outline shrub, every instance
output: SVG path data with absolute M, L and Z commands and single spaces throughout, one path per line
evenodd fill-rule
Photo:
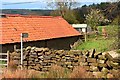
M 68 76 L 71 78 L 93 78 L 92 74 L 88 73 L 83 67 L 79 66 L 77 68 L 76 66 L 73 70 L 73 72 Z

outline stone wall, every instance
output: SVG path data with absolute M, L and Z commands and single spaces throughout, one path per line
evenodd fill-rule
M 49 71 L 49 67 L 50 69 L 51 65 L 56 64 L 68 69 L 73 70 L 75 66 L 83 66 L 88 72 L 92 72 L 94 76 L 95 75 L 97 74 L 102 75 L 113 74 L 114 72 L 120 69 L 120 60 L 112 57 L 109 53 L 107 53 L 95 52 L 95 49 L 87 51 L 73 50 L 67 51 L 69 50 L 51 50 L 47 48 L 40 48 L 32 47 L 28 47 L 24 49 L 24 57 L 23 64 L 24 68 L 37 70 L 40 71 Z M 10 53 L 10 60 L 13 60 L 16 64 L 17 65 L 19 66 L 20 64 L 20 50 L 15 51 L 17 52 Z

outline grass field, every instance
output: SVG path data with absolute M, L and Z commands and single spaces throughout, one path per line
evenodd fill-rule
M 102 51 L 103 52 L 111 49 L 109 48 L 112 44 L 113 40 L 106 39 L 106 40 L 102 38 L 99 37 L 96 41 L 93 37 L 93 39 L 89 39 L 85 42 L 84 42 L 76 48 L 80 50 L 85 50 L 96 49 L 96 51 Z
M 98 53 L 99 51 L 102 52 L 106 51 L 111 50 L 111 48 L 113 44 L 115 38 L 113 37 L 107 38 L 109 39 L 104 39 L 102 35 L 101 37 L 102 31 L 102 27 L 104 26 L 99 26 L 98 28 L 99 32 L 99 35 L 98 35 L 96 40 L 95 37 L 96 39 L 95 34 L 91 35 L 88 37 L 87 36 L 87 40 L 88 41 L 84 42 L 78 46 L 77 47 L 76 49 L 83 50 L 97 49 L 96 50 Z M 113 30 L 113 28 L 110 28 L 113 26 L 109 26 L 105 29 L 108 29 L 109 31 L 109 29 Z M 108 32 L 108 34 L 109 34 L 109 33 Z M 110 32 L 110 34 L 111 34 L 111 33 Z

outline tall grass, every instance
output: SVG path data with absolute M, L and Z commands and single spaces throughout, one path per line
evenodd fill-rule
M 91 75 L 93 74 L 88 73 L 83 67 L 79 66 L 77 67 L 75 67 L 72 72 L 72 73 L 69 74 L 69 78 L 92 78 L 95 77 Z
M 47 78 L 65 78 L 66 76 L 66 74 L 64 72 L 65 69 L 63 67 L 56 65 L 52 65 L 47 76 Z
M 23 70 L 17 69 L 13 71 L 14 70 L 9 69 L 5 69 L 2 75 L 3 78 L 19 78 L 17 79 L 22 80 L 24 78 L 40 78 L 39 73 L 33 70 Z
M 3 71 L 3 74 L 1 75 L 0 76 L 2 76 L 2 78 L 16 78 L 20 80 L 22 80 L 24 78 L 40 78 L 41 77 L 39 72 L 38 72 L 34 70 L 30 70 L 22 69 L 24 70 L 19 69 L 15 63 L 16 62 L 11 61 L 10 63 L 9 61 L 9 65 L 7 69 L 6 67 Z
M 7 68 L 9 69 L 4 69 L 4 71 L 2 75 L 1 74 L 2 78 L 16 78 L 20 80 L 24 79 L 25 78 L 35 79 L 46 78 L 91 78 L 95 77 L 91 75 L 93 74 L 89 74 L 83 67 L 76 67 L 72 70 L 74 71 L 71 71 L 67 69 L 60 66 L 55 65 L 51 65 L 53 66 L 49 69 L 49 72 L 40 73 L 42 72 L 38 71 L 32 70 L 27 70 L 23 69 L 25 70 L 15 69 L 11 69 Z

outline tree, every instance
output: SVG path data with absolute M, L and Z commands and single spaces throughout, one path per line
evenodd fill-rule
M 49 3 L 48 6 L 54 7 L 53 6 L 57 9 L 51 12 L 52 17 L 53 16 L 61 16 L 65 19 L 71 24 L 75 23 L 79 23 L 78 22 L 76 19 L 74 11 L 71 9 L 76 6 L 77 6 L 77 4 L 79 3 L 75 2 L 75 0 L 55 0 L 56 2 Z
M 87 15 L 86 16 L 86 22 L 92 29 L 92 30 L 96 31 L 97 29 L 97 27 L 100 23 L 101 25 L 101 22 L 109 21 L 107 19 L 106 20 L 104 16 L 99 9 L 91 9 L 90 13 Z

